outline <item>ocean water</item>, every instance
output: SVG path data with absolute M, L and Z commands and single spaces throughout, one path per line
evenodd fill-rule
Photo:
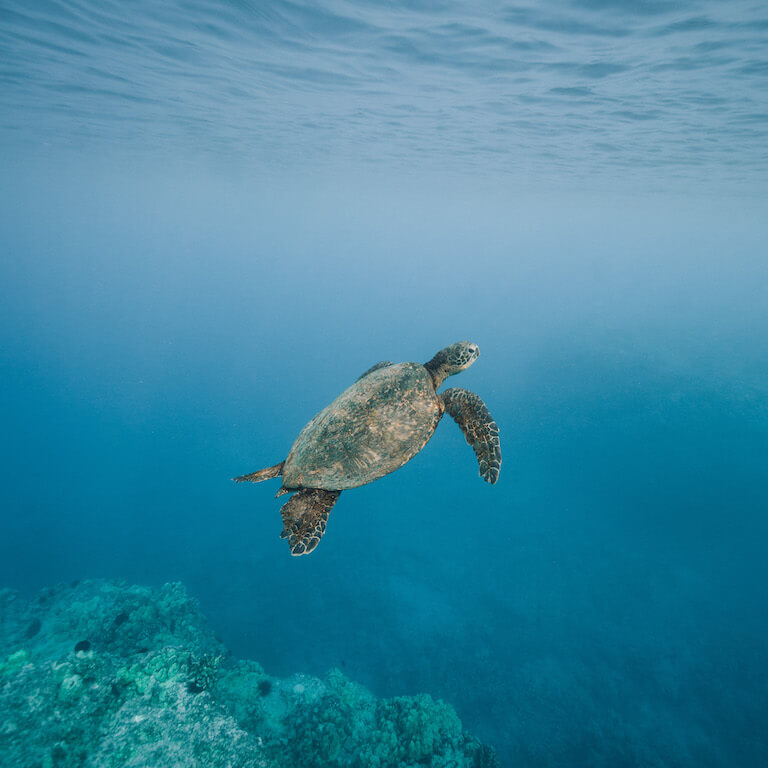
M 236 655 L 258 659 L 272 674 L 322 673 L 335 666 L 382 697 L 427 692 L 453 704 L 467 729 L 496 749 L 504 766 L 759 766 L 767 763 L 768 503 L 768 13 L 763 3 L 590 0 L 545 3 L 148 1 L 0 2 L 0 584 L 28 593 L 57 582 L 101 576 L 152 585 L 181 579 Z M 482 355 L 470 369 L 446 383 L 479 393 L 499 424 L 504 462 L 495 487 L 481 482 L 473 453 L 447 416 L 423 451 L 398 472 L 340 497 L 317 551 L 292 559 L 280 534 L 278 484 L 236 485 L 229 478 L 281 461 L 304 423 L 379 359 L 423 361 L 460 338 L 477 342 Z

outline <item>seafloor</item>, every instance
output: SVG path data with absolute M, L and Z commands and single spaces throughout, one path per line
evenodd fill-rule
M 464 731 L 452 706 L 425 695 L 379 699 L 335 669 L 321 679 L 299 674 L 284 680 L 269 676 L 256 661 L 233 659 L 181 584 L 175 583 L 154 589 L 110 581 L 85 581 L 47 589 L 28 602 L 9 590 L 0 590 L 0 765 L 24 768 L 170 768 L 251 768 L 286 768 L 348 766 L 472 768 L 499 766 L 494 752 Z

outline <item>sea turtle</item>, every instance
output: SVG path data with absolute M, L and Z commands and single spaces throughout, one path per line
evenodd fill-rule
M 423 448 L 434 432 L 444 412 L 450 414 L 462 430 L 478 459 L 480 475 L 491 484 L 497 481 L 501 464 L 499 429 L 481 398 L 466 389 L 451 388 L 438 395 L 437 390 L 446 378 L 467 369 L 480 356 L 477 345 L 464 340 L 442 349 L 427 363 L 381 361 L 373 366 L 302 429 L 285 460 L 276 465 L 233 479 L 238 482 L 259 482 L 282 475 L 282 486 L 277 495 L 295 492 L 280 510 L 284 525 L 281 538 L 287 538 L 292 555 L 306 555 L 314 549 L 325 532 L 329 513 L 342 491 L 367 484 L 401 467 Z

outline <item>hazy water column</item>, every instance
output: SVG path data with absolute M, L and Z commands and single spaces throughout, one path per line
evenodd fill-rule
M 743 764 L 761 753 L 759 671 L 764 669 L 763 467 L 765 458 L 764 353 L 753 341 L 765 328 L 759 243 L 762 219 L 753 208 L 635 201 L 631 207 L 558 203 L 555 229 L 550 206 L 510 199 L 352 192 L 336 187 L 332 201 L 310 191 L 258 192 L 212 177 L 161 181 L 95 173 L 43 181 L 30 174 L 4 200 L 3 232 L 13 254 L 3 279 L 4 420 L 10 431 L 2 462 L 6 492 L 2 582 L 27 590 L 72 577 L 111 576 L 152 583 L 180 577 L 198 595 L 228 644 L 280 674 L 338 666 L 384 695 L 428 690 L 453 702 L 469 727 L 513 759 L 539 763 L 660 759 L 717 763 L 717 754 L 741 754 Z M 376 360 L 385 358 L 427 360 L 439 346 L 463 336 L 477 341 L 483 354 L 474 367 L 453 381 L 482 395 L 502 428 L 505 460 L 502 479 L 493 489 L 477 479 L 474 457 L 455 426 L 446 420 L 425 450 L 398 473 L 341 497 L 322 545 L 310 558 L 290 559 L 280 538 L 279 504 L 266 487 L 232 487 L 229 476 L 281 459 L 301 425 Z M 617 737 L 609 712 L 620 712 L 624 736 Z

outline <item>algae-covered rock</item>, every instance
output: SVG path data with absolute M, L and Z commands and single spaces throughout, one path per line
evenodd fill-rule
M 49 589 L 27 603 L 8 590 L 0 590 L 0 765 L 48 768 L 169 768 L 178 766 L 206 768 L 390 767 L 481 768 L 498 764 L 492 751 L 464 732 L 453 708 L 426 695 L 381 700 L 334 669 L 323 679 L 300 675 L 285 679 L 270 677 L 257 662 L 232 660 L 180 583 L 151 589 L 106 581 L 88 581 Z

